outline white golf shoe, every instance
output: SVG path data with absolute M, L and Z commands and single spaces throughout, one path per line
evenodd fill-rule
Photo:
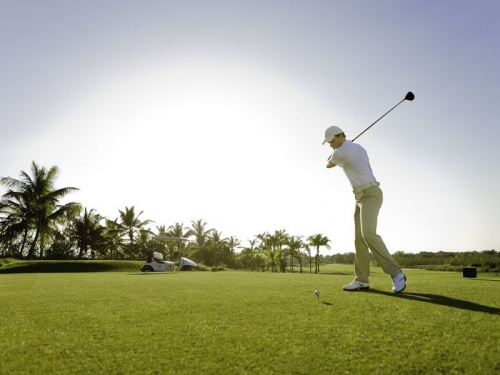
M 344 286 L 343 285 L 343 290 L 347 291 L 351 291 L 368 290 L 369 288 L 369 284 L 367 283 L 363 283 L 355 281 L 354 281 L 349 284 Z
M 392 278 L 393 280 L 393 288 L 392 288 L 394 293 L 399 293 L 405 290 L 406 286 L 406 276 L 401 271 L 396 277 Z

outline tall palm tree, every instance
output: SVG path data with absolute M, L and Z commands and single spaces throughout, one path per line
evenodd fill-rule
M 315 261 L 315 273 L 319 273 L 320 272 L 319 265 L 319 248 L 323 246 L 327 248 L 327 249 L 331 249 L 330 248 L 329 242 L 332 242 L 327 238 L 329 237 L 324 236 L 321 234 L 317 234 L 311 236 L 307 238 L 308 244 L 309 245 L 316 248 L 317 251 Z
M 210 232 L 208 243 L 209 241 L 209 247 L 212 252 L 214 261 L 213 263 L 207 265 L 212 265 L 219 266 L 219 265 L 223 258 L 224 252 L 227 248 L 228 238 L 222 238 L 222 233 L 214 229 Z
M 89 212 L 85 207 L 83 216 L 79 216 L 73 221 L 72 232 L 73 237 L 76 239 L 79 251 L 78 254 L 78 258 L 82 258 L 86 254 L 89 249 L 101 252 L 105 249 L 105 243 L 104 232 L 106 228 L 101 223 L 103 217 L 97 213 L 92 208 Z
M 188 227 L 184 227 L 183 223 L 175 223 L 175 224 L 169 227 L 167 231 L 167 235 L 173 237 L 184 238 L 188 238 L 194 235 L 196 235 L 195 234 L 194 230 Z M 178 250 L 182 255 L 183 251 L 183 242 L 181 239 L 178 243 Z
M 269 268 L 265 266 L 271 266 L 271 271 L 274 272 L 274 265 L 270 257 L 266 254 L 268 254 L 271 248 L 269 242 L 269 233 L 266 232 L 261 234 L 255 235 L 255 238 L 260 241 L 256 246 L 256 249 L 258 252 L 255 257 L 257 269 L 264 271 L 265 268 Z
M 140 230 L 136 239 L 135 245 L 136 253 L 138 259 L 144 259 L 148 257 L 148 253 L 151 251 L 152 247 L 152 242 L 153 242 L 150 231 L 146 230 Z
M 208 242 L 209 236 L 214 229 L 206 229 L 207 223 L 200 219 L 201 220 L 193 221 L 191 222 L 192 226 L 191 228 L 194 234 L 193 234 L 195 238 L 195 242 L 194 246 L 197 250 L 199 252 L 199 256 L 204 264 L 208 265 Z
M 68 187 L 57 189 L 54 186 L 59 174 L 59 170 L 57 166 L 53 166 L 49 170 L 44 167 L 40 167 L 33 161 L 31 167 L 31 172 L 32 176 L 22 170 L 19 180 L 9 177 L 1 177 L 0 183 L 11 189 L 7 193 L 3 195 L 3 199 L 8 201 L 11 200 L 21 205 L 14 208 L 16 210 L 22 207 L 22 211 L 18 211 L 24 230 L 33 229 L 34 236 L 28 251 L 28 260 L 34 257 L 36 246 L 39 246 L 40 254 L 40 258 L 43 258 L 44 246 L 47 238 L 57 223 L 65 220 L 69 217 L 74 216 L 79 213 L 81 206 L 75 202 L 71 202 L 60 206 L 59 201 L 67 195 L 80 189 L 72 187 Z
M 268 248 L 265 252 L 267 257 L 269 260 L 269 265 L 271 268 L 271 272 L 279 272 L 277 271 L 277 267 L 278 259 L 277 254 L 275 250 L 271 248 Z
M 29 212 L 29 202 L 25 201 L 25 194 L 11 191 L 10 194 L 5 194 L 0 202 L 0 232 L 4 241 L 8 243 L 16 242 L 17 239 L 20 235 L 22 238 L 21 243 L 17 250 L 12 255 L 22 257 L 30 229 Z M 12 248 L 15 249 L 16 245 Z
M 279 235 L 276 237 L 276 230 L 274 236 L 267 232 L 261 235 L 261 238 L 263 238 L 262 247 L 265 251 L 266 255 L 269 260 L 269 264 L 271 268 L 271 272 L 278 272 L 278 266 L 281 266 L 281 259 L 282 255 Z
M 271 268 L 271 272 L 277 272 L 277 263 L 278 257 L 276 253 L 276 237 L 265 231 L 264 233 L 256 235 L 256 236 L 261 242 L 259 246 L 266 254 L 266 255 L 269 260 L 269 264 Z
M 275 234 L 273 235 L 272 236 L 274 243 L 276 249 L 277 247 L 278 251 L 278 260 L 280 267 L 280 271 L 284 273 L 285 271 L 286 273 L 286 258 L 284 254 L 283 253 L 283 246 L 286 242 L 289 236 L 286 232 L 286 230 L 275 230 Z
M 167 230 L 166 226 L 165 225 L 161 225 L 156 227 L 159 236 L 166 236 Z
M 298 257 L 299 259 L 298 254 L 299 253 L 301 248 L 303 247 L 302 236 L 289 236 L 286 240 L 285 244 L 288 246 L 289 250 L 289 254 L 291 258 L 291 271 L 294 272 L 293 263 L 294 257 Z M 300 262 L 299 261 L 302 271 L 301 260 Z
M 161 253 L 165 256 L 167 256 L 166 260 L 167 259 L 172 259 L 172 257 L 174 250 L 170 245 L 169 247 L 165 241 L 158 241 L 154 242 L 153 240 L 152 244 L 151 251 L 155 250 Z M 166 237 L 168 228 L 164 225 L 159 225 L 161 226 L 156 226 L 157 234 L 158 236 L 162 237 Z M 168 253 L 167 251 L 168 248 Z
M 235 237 L 231 236 L 227 239 L 226 247 L 227 251 L 226 259 L 226 263 L 230 266 L 234 266 L 234 257 L 236 252 L 236 248 L 238 248 L 241 244 L 240 240 Z
M 250 266 L 252 270 L 255 263 L 255 253 L 254 255 L 256 245 L 258 241 L 257 238 L 252 239 L 254 240 L 248 240 L 250 247 L 245 248 L 244 250 L 248 251 L 250 258 Z
M 239 255 L 239 258 L 242 263 L 242 266 L 247 269 L 253 270 L 256 269 L 258 270 L 257 261 L 256 251 L 258 250 L 256 246 L 258 242 L 257 238 L 252 239 L 254 240 L 248 240 L 248 241 L 250 245 L 251 246 L 242 248 L 242 250 Z
M 143 211 L 136 215 L 135 212 L 135 207 L 131 206 L 130 208 L 126 207 L 124 211 L 119 210 L 120 216 L 120 224 L 124 233 L 128 236 L 129 242 L 129 256 L 134 257 L 139 257 L 139 254 L 136 254 L 136 250 L 134 244 L 134 236 L 140 236 L 140 231 L 144 231 L 151 232 L 144 227 L 153 221 L 149 220 L 141 221 L 139 218 Z
M 118 224 L 118 219 L 112 220 L 106 219 L 105 224 L 106 228 L 104 232 L 106 250 L 108 251 L 107 257 L 110 259 L 119 259 L 124 257 L 123 250 L 125 246 L 123 235 L 123 229 L 119 223 Z
M 304 247 L 307 253 L 309 258 L 310 272 L 311 274 L 312 272 L 312 264 L 311 253 L 311 249 L 309 245 L 309 244 L 305 243 L 307 244 L 304 244 Z

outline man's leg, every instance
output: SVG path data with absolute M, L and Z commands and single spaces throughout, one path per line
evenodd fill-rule
M 355 258 L 355 281 L 363 283 L 369 283 L 370 268 L 369 251 L 368 247 L 364 239 L 362 234 L 361 215 L 361 208 L 356 204 L 354 219 L 355 223 L 355 251 L 356 249 Z
M 366 243 L 374 255 L 384 272 L 394 277 L 395 277 L 402 272 L 400 268 L 390 254 L 383 240 L 376 232 L 379 211 L 383 201 L 383 194 L 381 190 L 378 186 L 374 186 L 365 190 L 361 199 L 357 202 L 360 209 L 360 218 L 362 235 Z

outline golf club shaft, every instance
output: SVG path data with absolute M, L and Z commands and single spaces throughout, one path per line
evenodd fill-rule
M 390 112 L 403 102 L 403 101 L 407 99 L 403 99 L 397 104 L 383 115 L 373 123 L 357 136 L 351 141 L 353 142 L 363 134 L 380 120 L 384 117 Z

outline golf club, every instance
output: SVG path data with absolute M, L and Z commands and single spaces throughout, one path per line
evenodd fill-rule
M 408 92 L 403 100 L 402 100 L 378 119 L 352 140 L 352 142 L 353 142 L 369 129 L 385 116 L 399 105 L 404 101 L 406 100 L 411 101 L 413 101 L 415 97 L 413 93 L 412 92 Z
M 363 134 L 374 125 L 384 117 L 390 112 L 393 110 L 405 100 L 412 101 L 414 100 L 415 96 L 412 92 L 408 92 L 405 97 L 404 99 L 403 99 L 388 111 L 373 123 L 363 131 L 350 142 L 353 142 Z M 329 160 L 331 156 L 330 154 L 330 157 L 326 160 Z

